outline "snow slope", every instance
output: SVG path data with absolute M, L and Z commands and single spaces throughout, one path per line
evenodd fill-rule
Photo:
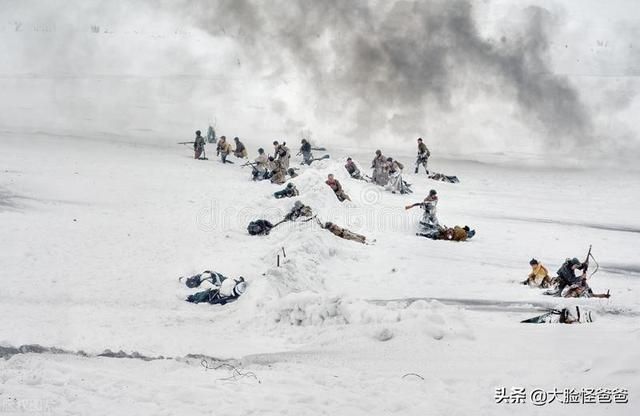
M 639 173 L 617 169 L 605 172 L 583 168 L 548 169 L 508 154 L 509 163 L 479 155 L 471 160 L 433 158 L 432 169 L 461 177 L 461 184 L 445 184 L 406 174 L 416 193 L 409 196 L 393 195 L 366 183 L 348 179 L 341 165 L 348 152 L 366 168 L 374 149 L 329 149 L 333 158 L 303 169 L 294 181 L 302 194 L 297 198 L 312 207 L 319 217 L 367 235 L 374 245 L 363 245 L 339 239 L 311 222 L 281 225 L 266 237 L 249 237 L 245 227 L 252 218 L 280 219 L 296 199 L 275 200 L 270 194 L 281 187 L 249 181 L 249 169 L 212 160 L 194 161 L 188 147 L 160 147 L 36 134 L 26 139 L 5 131 L 0 138 L 0 218 L 3 240 L 0 256 L 0 346 L 38 344 L 90 355 L 17 354 L 0 361 L 0 409 L 11 411 L 37 406 L 50 414 L 219 414 L 512 414 L 515 408 L 527 414 L 567 414 L 576 410 L 555 402 L 547 406 L 494 404 L 495 387 L 589 388 L 616 387 L 629 389 L 629 404 L 579 406 L 585 414 L 631 414 L 637 410 L 639 379 L 638 329 L 640 264 L 637 260 L 640 226 L 636 213 L 640 192 Z M 516 284 L 527 274 L 529 258 L 536 257 L 555 271 L 566 257 L 583 256 L 591 243 L 601 268 L 591 283 L 595 291 L 611 290 L 612 299 L 560 300 Z M 192 291 L 179 284 L 176 277 L 193 274 L 211 268 L 230 276 L 244 276 L 250 283 L 248 292 L 234 304 L 219 306 L 189 304 L 182 299 Z M 440 194 L 439 217 L 444 225 L 468 224 L 479 232 L 471 242 L 459 243 L 430 241 L 414 236 L 420 210 L 404 211 L 404 205 L 421 200 L 432 187 Z M 522 325 L 518 321 L 536 315 L 541 308 L 575 304 L 594 312 L 595 322 L 587 325 Z M 229 361 L 256 376 L 220 381 L 233 373 L 228 368 L 204 369 L 199 358 L 185 358 L 192 353 Z M 327 173 L 335 173 L 354 202 L 340 204 L 324 184 Z M 152 361 L 95 357 L 106 349 L 177 359 Z M 410 172 L 413 150 L 397 155 Z M 247 142 L 251 153 L 267 143 Z M 276 255 L 287 253 L 280 268 L 276 266 Z

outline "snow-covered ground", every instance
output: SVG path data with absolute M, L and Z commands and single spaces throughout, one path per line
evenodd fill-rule
M 415 193 L 409 196 L 393 195 L 366 183 L 348 179 L 342 165 L 348 151 L 366 169 L 375 149 L 329 149 L 333 159 L 302 168 L 296 182 L 302 200 L 320 216 L 368 236 L 375 244 L 363 245 L 339 239 L 311 222 L 281 225 L 265 238 L 248 236 L 246 226 L 251 219 L 279 220 L 296 199 L 275 200 L 271 194 L 282 187 L 249 181 L 250 169 L 213 160 L 195 162 L 188 147 L 170 147 L 39 134 L 26 137 L 5 130 L 0 137 L 0 228 L 3 234 L 0 255 L 0 345 L 8 348 L 33 343 L 87 354 L 16 354 L 0 359 L 0 414 L 35 412 L 43 414 L 514 414 L 635 414 L 640 407 L 639 242 L 640 172 L 582 167 L 551 168 L 513 156 L 470 155 L 468 160 L 432 158 L 432 170 L 460 176 L 461 184 L 446 184 L 407 174 Z M 590 283 L 597 293 L 611 289 L 611 299 L 564 300 L 545 296 L 516 283 L 527 275 L 529 258 L 537 257 L 554 272 L 566 257 L 583 257 L 590 243 L 601 268 Z M 531 404 L 496 404 L 495 389 L 502 387 L 557 389 L 616 388 L 629 390 L 629 404 Z M 229 276 L 244 276 L 251 286 L 237 302 L 225 306 L 195 305 L 182 301 L 190 291 L 176 279 L 212 268 Z M 421 200 L 432 187 L 439 191 L 439 220 L 446 225 L 469 225 L 479 233 L 471 242 L 459 243 L 426 240 L 415 236 L 420 209 L 405 211 L 403 206 Z M 580 325 L 527 325 L 518 323 L 545 308 L 577 304 L 592 312 L 596 322 Z M 324 183 L 327 173 L 335 173 L 354 202 L 340 204 Z M 107 349 L 167 360 L 95 357 Z M 412 171 L 412 148 L 397 156 Z M 268 142 L 246 141 L 251 153 Z M 275 260 L 283 247 L 287 256 L 278 268 Z

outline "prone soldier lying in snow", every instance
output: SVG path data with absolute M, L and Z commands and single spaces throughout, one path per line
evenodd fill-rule
M 274 197 L 277 199 L 281 199 L 281 198 L 298 196 L 299 192 L 293 183 L 294 182 L 289 182 L 285 188 L 281 190 L 274 193 Z
M 326 222 L 323 226 L 321 223 L 321 227 L 328 230 L 338 237 L 349 240 L 354 241 L 365 244 L 366 242 L 366 237 L 339 226 L 331 222 Z
M 207 289 L 188 296 L 186 301 L 196 303 L 224 304 L 234 301 L 242 295 L 246 290 L 247 285 L 243 277 L 235 279 L 231 279 L 217 272 L 206 271 L 201 274 L 195 275 L 185 280 L 185 284 L 190 288 L 195 288 L 206 282 L 211 286 Z

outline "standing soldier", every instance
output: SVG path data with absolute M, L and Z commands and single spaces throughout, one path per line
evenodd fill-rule
M 289 167 L 290 152 L 287 146 L 285 141 L 283 144 L 279 144 L 277 140 L 273 142 L 274 148 L 274 156 L 276 160 L 281 162 L 281 164 L 284 168 L 284 173 Z
M 247 158 L 247 152 L 246 148 L 243 143 L 242 143 L 238 137 L 234 138 L 235 145 L 234 156 L 238 158 Z
M 416 162 L 415 173 L 418 174 L 420 165 L 423 166 L 427 174 L 430 174 L 427 167 L 428 159 L 430 156 L 430 152 L 427 147 L 423 142 L 422 138 L 417 138 L 418 146 L 418 153 Z
M 311 145 L 306 139 L 302 139 L 299 154 L 302 154 L 303 158 L 303 164 L 305 164 L 310 165 L 313 161 L 313 156 L 311 152 Z
M 201 132 L 202 131 L 198 130 L 195 133 L 196 135 L 194 143 L 194 159 L 200 159 L 201 154 L 204 152 L 205 141 L 203 137 L 201 136 Z M 205 157 L 206 159 L 206 155 L 205 153 Z
M 373 169 L 372 180 L 376 184 L 381 186 L 385 186 L 388 182 L 388 175 L 386 169 L 386 165 L 387 165 L 385 157 L 382 154 L 381 150 L 376 150 L 376 155 L 372 162 L 371 168 Z
M 227 156 L 231 153 L 231 146 L 228 142 L 227 144 L 226 138 L 225 136 L 221 136 L 219 142 L 218 140 L 217 149 L 217 155 L 221 156 L 221 161 L 224 163 L 232 163 L 232 162 L 226 160 Z
M 214 128 L 210 125 L 209 126 L 207 132 L 207 139 L 209 143 L 216 143 L 216 136 Z

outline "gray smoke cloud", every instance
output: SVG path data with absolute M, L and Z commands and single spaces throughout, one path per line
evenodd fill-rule
M 258 145 L 277 139 L 293 140 L 302 131 L 313 131 L 313 139 L 326 146 L 336 142 L 361 147 L 404 147 L 420 136 L 441 153 L 520 151 L 556 154 L 579 148 L 623 154 L 638 148 L 636 123 L 640 85 L 634 77 L 617 80 L 605 76 L 618 67 L 621 74 L 640 67 L 635 41 L 636 27 L 631 20 L 614 32 L 608 20 L 600 22 L 598 35 L 583 39 L 589 33 L 588 21 L 562 12 L 558 7 L 547 9 L 518 2 L 496 5 L 500 16 L 486 16 L 495 0 L 353 1 L 166 0 L 137 2 L 86 0 L 0 0 L 0 52 L 7 58 L 0 61 L 0 130 L 19 132 L 27 125 L 33 131 L 52 131 L 84 137 L 175 144 L 177 138 L 188 140 L 195 129 L 206 129 L 208 123 L 216 122 L 220 134 L 238 135 Z M 596 40 L 614 33 L 620 36 L 598 49 L 598 53 L 589 52 Z M 584 78 L 579 74 L 596 68 L 604 77 Z
M 231 37 L 250 52 L 250 64 L 258 74 L 267 68 L 274 78 L 296 74 L 314 94 L 317 113 L 330 120 L 345 114 L 354 118 L 348 136 L 366 139 L 380 130 L 387 130 L 400 136 L 422 131 L 426 123 L 438 122 L 430 118 L 430 109 L 448 113 L 460 111 L 460 95 L 487 95 L 518 103 L 518 117 L 550 141 L 571 146 L 585 143 L 591 136 L 590 116 L 578 93 L 565 77 L 554 75 L 549 65 L 549 38 L 555 22 L 552 14 L 541 7 L 528 7 L 524 12 L 524 24 L 519 32 L 508 34 L 495 43 L 482 37 L 475 22 L 471 3 L 463 0 L 374 2 L 370 1 L 280 1 L 224 0 L 215 2 L 188 1 L 185 8 L 200 27 L 215 37 Z

